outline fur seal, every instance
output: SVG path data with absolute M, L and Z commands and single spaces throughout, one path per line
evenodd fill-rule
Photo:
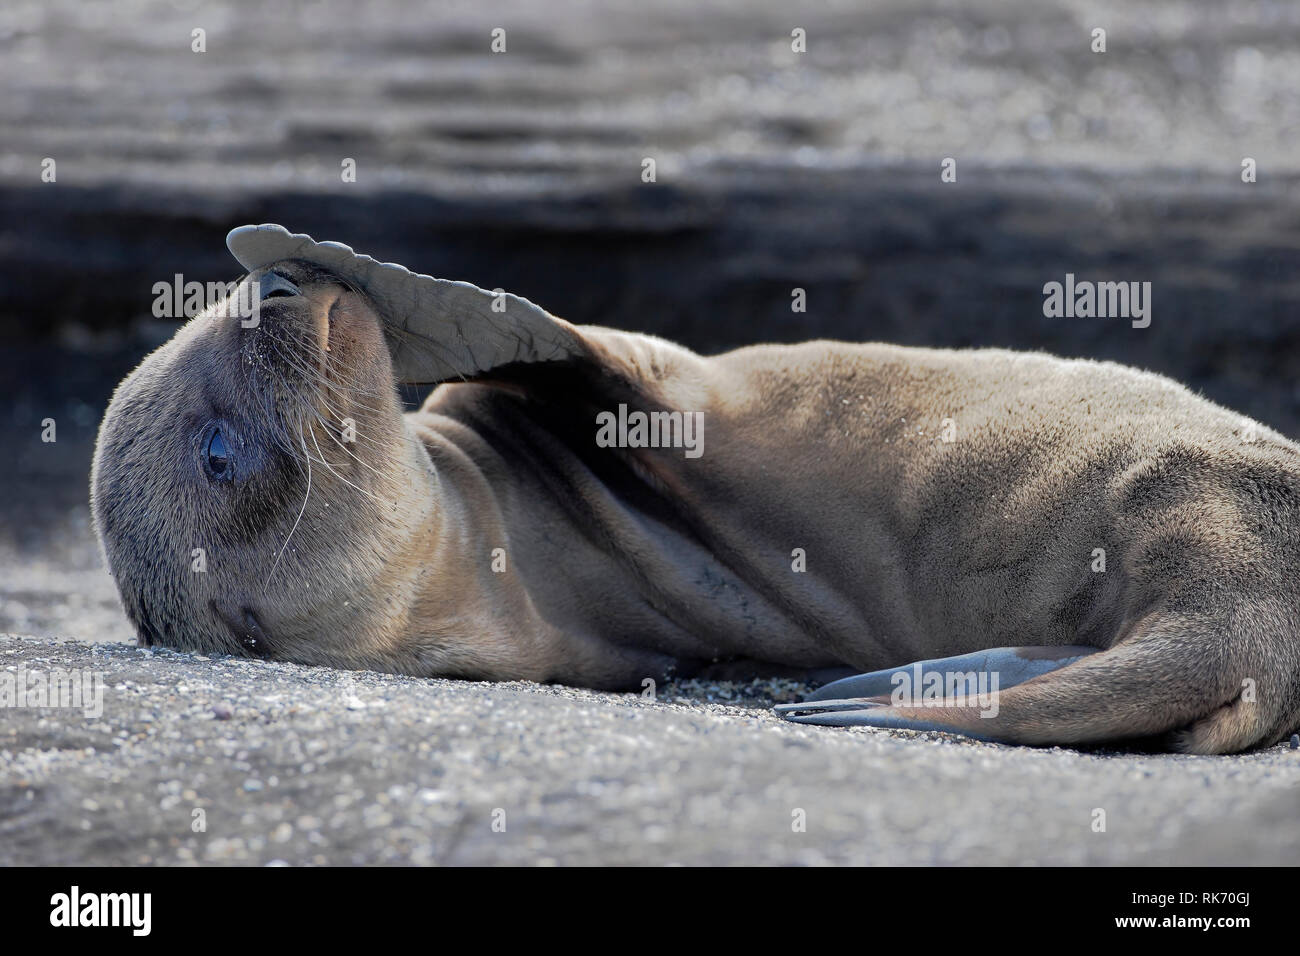
M 939 730 L 1024 745 L 1091 744 L 1138 737 L 1179 752 L 1226 753 L 1280 741 L 1300 725 L 1300 446 L 1157 375 L 1110 364 L 996 350 L 953 351 L 831 342 L 751 347 L 708 358 L 651 336 L 570 324 L 517 297 L 421 275 L 270 225 L 236 228 L 227 243 L 260 293 L 259 323 L 234 322 L 213 310 L 189 321 L 117 388 L 100 429 L 91 480 L 95 530 L 141 643 L 429 676 L 548 681 L 615 689 L 725 663 L 736 675 L 765 668 L 868 673 L 825 686 L 807 702 L 782 708 L 790 720 Z M 394 382 L 439 383 L 416 413 L 402 414 Z

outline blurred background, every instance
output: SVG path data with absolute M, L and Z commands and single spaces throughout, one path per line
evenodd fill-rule
M 85 498 L 93 436 L 114 384 L 176 325 L 150 316 L 156 281 L 236 279 L 223 235 L 236 224 L 273 221 L 427 273 L 515 291 L 568 319 L 660 334 L 707 353 L 751 342 L 831 337 L 942 346 L 1003 346 L 1117 360 L 1167 373 L 1219 401 L 1300 438 L 1300 286 L 1295 277 L 1300 146 L 1300 4 L 1278 0 L 1027 0 L 863 2 L 563 0 L 228 3 L 8 0 L 0 9 L 0 425 L 10 458 L 0 473 L 0 630 L 101 640 L 132 640 L 95 546 Z M 1124 319 L 1044 317 L 1043 283 L 1079 279 L 1152 282 L 1152 325 L 1136 330 Z M 956 159 L 957 182 L 941 182 L 941 162 Z M 41 442 L 43 419 L 57 421 L 57 442 Z M 806 312 L 791 311 L 793 289 L 806 290 Z M 1257 182 L 1242 182 L 1243 159 L 1256 161 Z M 642 182 L 643 159 L 655 159 L 656 182 Z M 55 159 L 55 182 L 41 180 L 44 159 Z M 355 183 L 340 176 L 344 159 L 355 160 Z M 804 30 L 806 52 L 794 52 L 793 30 Z M 505 53 L 491 49 L 496 29 L 504 30 Z

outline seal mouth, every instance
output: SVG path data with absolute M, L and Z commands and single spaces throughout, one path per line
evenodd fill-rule
M 323 352 L 327 353 L 331 352 L 330 337 L 335 324 L 335 313 L 343 293 L 338 292 L 328 306 L 317 313 L 315 317 L 315 322 L 320 346 Z
M 344 290 L 339 289 L 327 303 L 323 301 L 318 305 L 313 303 L 309 323 L 317 346 L 311 358 L 316 371 L 315 381 L 309 385 L 312 401 L 323 418 L 328 421 L 332 416 L 326 413 L 330 410 L 335 389 L 346 381 L 347 373 L 342 364 L 346 357 L 330 346 L 341 344 L 336 333 L 342 317 L 337 315 Z
M 321 294 L 317 297 L 307 298 L 308 312 L 305 325 L 311 336 L 306 340 L 315 344 L 311 356 L 321 381 L 328 384 L 330 368 L 338 357 L 332 347 L 339 344 L 336 333 L 341 319 L 338 313 L 344 290 L 339 288 L 331 293 Z

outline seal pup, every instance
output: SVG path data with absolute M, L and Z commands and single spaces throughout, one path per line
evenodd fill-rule
M 866 672 L 782 709 L 794 721 L 945 730 L 1017 744 L 1091 744 L 1140 737 L 1181 752 L 1224 753 L 1277 742 L 1300 724 L 1300 446 L 1161 377 L 1111 364 L 997 350 L 952 351 L 829 342 L 751 347 L 708 358 L 654 337 L 566 323 L 521 298 L 426 276 L 270 225 L 236 228 L 227 243 L 259 291 L 257 323 L 203 313 L 152 354 L 117 389 L 100 430 L 92 474 L 92 513 L 107 562 L 142 643 L 418 675 L 550 681 L 614 689 L 704 669 Z M 396 382 L 439 383 L 416 413 L 401 414 Z

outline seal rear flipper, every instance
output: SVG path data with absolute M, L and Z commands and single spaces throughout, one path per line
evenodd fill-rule
M 920 689 L 928 674 L 936 674 L 946 682 L 947 675 L 981 674 L 998 676 L 998 688 L 1007 688 L 1068 665 L 1100 649 L 1088 646 L 1051 646 L 1003 647 L 946 658 L 926 660 L 895 668 L 890 668 L 844 678 L 822 686 L 807 697 L 805 701 L 825 701 L 855 698 L 889 698 L 905 681 Z
M 1260 672 L 1248 640 L 1229 640 L 1183 621 L 1168 618 L 1148 624 L 1140 633 L 1107 650 L 1089 654 L 1011 686 L 986 684 L 984 692 L 927 699 L 924 683 L 905 704 L 884 703 L 882 699 L 818 700 L 776 707 L 785 718 L 800 723 L 945 731 L 997 742 L 1050 746 L 1100 743 L 1164 735 L 1169 748 L 1191 753 L 1228 753 L 1266 742 L 1279 720 L 1284 696 L 1262 686 L 1246 702 L 1242 681 Z M 862 675 L 856 688 L 870 691 L 880 687 L 879 675 Z
M 795 722 L 840 726 L 873 726 L 899 729 L 953 731 L 981 740 L 995 739 L 962 721 L 954 722 L 954 714 L 934 714 L 935 720 L 926 719 L 925 709 L 890 705 L 900 699 L 924 699 L 927 687 L 935 688 L 941 700 L 950 699 L 950 690 L 960 687 L 975 692 L 977 710 L 983 694 L 983 709 L 987 710 L 995 693 L 1057 670 L 1100 651 L 1095 647 L 1078 645 L 1003 647 L 946 658 L 931 659 L 845 678 L 823 685 L 799 703 L 776 705 L 775 711 Z

